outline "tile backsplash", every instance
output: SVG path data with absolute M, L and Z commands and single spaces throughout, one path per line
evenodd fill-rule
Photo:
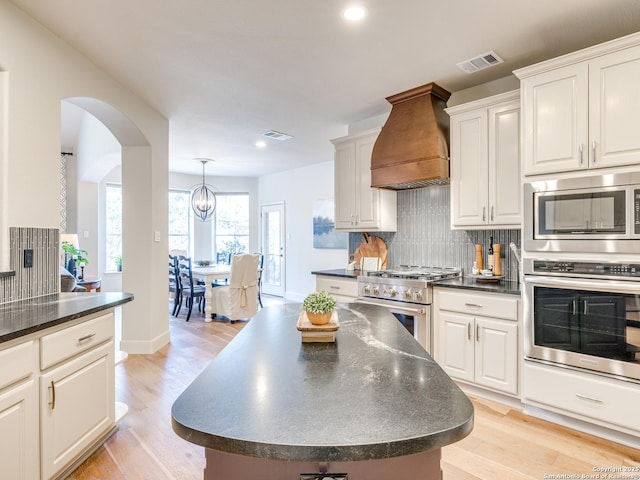
M 55 229 L 20 227 L 11 227 L 9 232 L 10 238 L 10 268 L 15 271 L 15 276 L 0 278 L 0 303 L 4 303 L 24 299 L 36 297 L 59 292 L 60 272 L 59 241 L 59 229 Z M 24 269 L 24 252 L 27 248 L 33 250 L 33 267 Z
M 398 231 L 394 233 L 376 232 L 370 234 L 383 238 L 389 250 L 388 269 L 399 265 L 436 266 L 453 266 L 462 268 L 466 274 L 470 273 L 475 259 L 475 243 L 482 243 L 485 257 L 491 236 L 495 243 L 501 244 L 501 254 L 505 279 L 518 281 L 518 264 L 509 246 L 512 241 L 520 248 L 520 229 L 506 230 L 450 230 L 450 186 L 434 186 L 424 188 L 398 192 Z M 353 253 L 364 238 L 358 233 L 349 233 L 349 252 Z

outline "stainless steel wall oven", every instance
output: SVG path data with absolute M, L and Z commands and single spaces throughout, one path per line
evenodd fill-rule
M 613 263 L 585 261 L 555 261 L 524 259 L 523 264 L 525 282 L 524 309 L 524 322 L 525 358 L 572 366 L 632 379 L 640 381 L 640 264 Z

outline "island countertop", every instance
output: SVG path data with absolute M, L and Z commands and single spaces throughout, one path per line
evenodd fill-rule
M 0 343 L 4 342 L 55 326 L 84 316 L 127 303 L 133 300 L 133 295 L 128 293 L 114 292 L 91 293 L 83 292 L 63 292 L 19 301 L 0 304 Z
M 302 343 L 296 325 L 300 312 L 299 303 L 263 308 L 176 400 L 172 408 L 172 425 L 176 433 L 190 442 L 218 451 L 265 459 L 296 461 L 354 461 L 392 458 L 438 449 L 461 439 L 470 433 L 473 425 L 473 406 L 466 396 L 393 316 L 385 308 L 360 304 L 345 304 L 338 307 L 339 327 L 335 343 Z

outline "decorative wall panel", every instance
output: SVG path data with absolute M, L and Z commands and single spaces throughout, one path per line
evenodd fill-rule
M 59 292 L 60 272 L 59 239 L 59 229 L 54 229 L 13 227 L 9 229 L 10 241 L 10 268 L 15 271 L 15 276 L 0 279 L 0 304 L 13 301 L 42 296 Z M 24 252 L 27 248 L 33 250 L 33 267 L 24 269 Z
M 450 266 L 462 268 L 466 274 L 471 273 L 475 254 L 475 243 L 482 243 L 485 259 L 491 235 L 496 243 L 500 243 L 505 279 L 517 281 L 518 277 L 518 266 L 509 245 L 512 241 L 520 248 L 520 230 L 450 230 L 450 186 L 434 186 L 426 188 L 402 191 L 398 192 L 398 231 L 394 233 L 372 233 L 383 239 L 387 245 L 389 253 L 388 268 L 393 268 L 399 265 L 432 266 Z M 362 234 L 350 233 L 349 253 L 353 253 L 362 240 Z

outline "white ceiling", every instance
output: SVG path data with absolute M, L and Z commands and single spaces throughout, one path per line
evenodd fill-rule
M 65 40 L 146 101 L 170 120 L 170 171 L 201 174 L 201 166 L 193 157 L 209 157 L 217 160 L 207 174 L 255 176 L 333 159 L 330 138 L 346 134 L 346 125 L 389 111 L 386 97 L 432 81 L 453 92 L 509 75 L 514 69 L 640 30 L 640 0 L 360 0 L 369 13 L 365 21 L 356 25 L 345 23 L 339 13 L 350 0 L 225 0 L 160 1 L 156 0 L 11 0 Z M 493 49 L 506 63 L 468 76 L 455 64 Z M 288 141 L 267 140 L 267 148 L 257 149 L 254 144 L 270 128 L 294 136 Z

